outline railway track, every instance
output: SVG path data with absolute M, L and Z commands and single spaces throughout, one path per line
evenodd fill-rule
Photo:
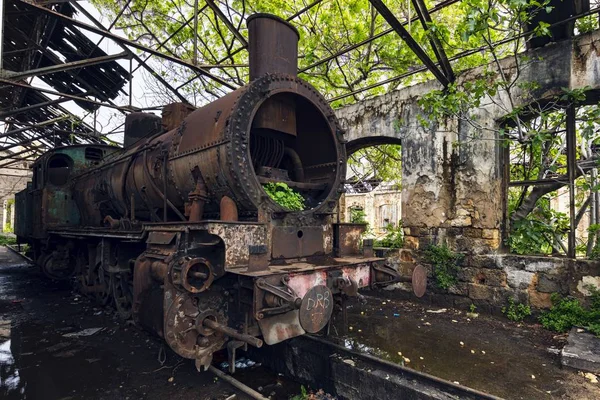
M 353 400 L 420 399 L 484 399 L 497 400 L 501 398 L 424 373 L 366 354 L 350 350 L 329 340 L 313 336 L 303 336 L 275 346 L 266 346 L 252 355 L 269 368 L 311 387 L 320 388 L 341 398 Z
M 273 346 L 264 346 L 260 349 L 252 349 L 250 356 L 275 372 L 313 388 L 320 388 L 341 398 L 350 400 L 425 399 L 478 399 L 501 400 L 501 398 L 473 389 L 366 354 L 349 349 L 328 339 L 315 336 L 305 335 Z M 209 371 L 229 383 L 247 396 L 254 399 L 267 400 L 263 395 L 252 388 L 252 382 L 243 383 L 236 379 L 235 375 L 231 376 L 211 366 Z M 20 253 L 16 247 L 8 245 L 8 248 L 31 263 L 29 258 Z

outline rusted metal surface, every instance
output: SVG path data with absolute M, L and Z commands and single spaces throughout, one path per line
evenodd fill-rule
M 255 14 L 248 17 L 247 21 L 249 33 L 249 56 L 250 80 L 254 80 L 267 74 L 280 73 L 295 76 L 298 68 L 298 47 L 299 33 L 291 24 L 280 18 L 269 14 Z
M 227 196 L 223 196 L 220 202 L 220 216 L 222 221 L 234 222 L 238 221 L 239 216 L 238 215 L 238 211 L 237 206 L 233 200 Z
M 418 265 L 413 269 L 412 278 L 411 280 L 413 291 L 416 296 L 420 298 L 425 294 L 427 286 L 427 271 L 422 266 Z
M 20 196 L 31 200 L 23 202 L 32 218 L 32 231 L 19 230 L 32 245 L 36 262 L 53 280 L 77 275 L 77 289 L 104 305 L 113 303 L 122 319 L 132 318 L 141 326 L 160 335 L 179 356 L 194 359 L 198 369 L 208 369 L 215 351 L 227 348 L 230 365 L 235 365 L 236 348 L 273 344 L 309 332 L 317 332 L 327 325 L 335 306 L 344 309 L 346 296 L 360 296 L 360 288 L 384 286 L 397 281 L 397 274 L 370 253 L 368 243 L 359 248 L 364 225 L 332 223 L 347 165 L 343 133 L 333 111 L 317 90 L 296 76 L 298 35 L 290 25 L 273 16 L 261 15 L 249 18 L 251 83 L 195 111 L 185 103 L 165 107 L 160 133 L 157 118 L 140 113 L 130 114 L 126 123 L 126 148 L 120 149 L 98 146 L 76 146 L 56 149 L 40 158 L 34 165 L 34 182 Z M 263 184 L 284 182 L 304 198 L 306 210 L 289 211 L 268 197 Z M 418 270 L 414 284 L 423 285 Z
M 334 247 L 335 247 L 337 256 L 341 257 L 346 256 L 358 255 L 361 251 L 360 247 L 362 234 L 366 231 L 366 224 L 342 223 L 336 223 L 334 226 Z
M 296 258 L 324 254 L 323 241 L 323 231 L 322 227 L 274 227 L 272 235 L 272 254 L 273 258 Z
M 161 122 L 161 118 L 151 113 L 133 112 L 126 115 L 124 129 L 124 138 L 123 145 L 125 148 L 130 147 L 146 137 L 152 136 L 158 133 L 162 130 Z
M 314 333 L 318 332 L 325 327 L 329 320 L 333 311 L 334 305 L 332 291 L 325 285 L 319 285 L 310 289 L 303 298 L 299 313 L 299 321 L 304 330 L 309 333 Z
M 161 122 L 163 131 L 170 131 L 177 128 L 189 114 L 195 110 L 195 108 L 189 104 L 178 102 L 180 103 L 173 103 L 169 104 L 163 108 Z

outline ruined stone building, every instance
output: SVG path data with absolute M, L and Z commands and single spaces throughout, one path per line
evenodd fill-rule
M 0 168 L 0 220 L 2 224 L 0 227 L 1 232 L 10 231 L 13 225 L 14 215 L 12 204 L 14 203 L 15 193 L 16 193 L 24 189 L 31 178 L 31 174 L 28 168 L 28 163 L 23 162 L 8 168 Z

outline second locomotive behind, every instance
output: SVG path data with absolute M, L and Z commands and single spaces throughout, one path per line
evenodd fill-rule
M 298 33 L 290 24 L 272 15 L 257 14 L 248 18 L 250 66 L 250 83 L 178 120 L 175 114 L 176 128 L 164 131 L 158 117 L 135 112 L 127 116 L 124 149 L 93 144 L 52 149 L 35 162 L 33 181 L 17 197 L 16 235 L 33 246 L 35 262 L 53 279 L 75 278 L 80 289 L 105 305 L 112 301 L 121 315 L 159 334 L 179 355 L 196 360 L 197 368 L 208 368 L 214 352 L 226 347 L 232 359 L 239 347 L 273 344 L 306 333 L 315 333 L 326 327 L 333 311 L 345 308 L 345 297 L 357 295 L 360 288 L 384 286 L 399 281 L 397 273 L 375 256 L 368 240 L 361 246 L 362 225 L 334 223 L 334 210 L 342 190 L 346 164 L 344 133 L 327 101 L 310 85 L 296 76 Z M 270 198 L 263 185 L 282 181 L 302 196 L 306 208 L 302 211 L 289 211 Z M 416 268 L 412 286 L 424 287 L 423 271 Z

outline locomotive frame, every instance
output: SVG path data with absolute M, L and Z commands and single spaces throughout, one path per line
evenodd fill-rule
M 75 279 L 79 290 L 105 305 L 113 302 L 120 315 L 158 334 L 181 356 L 195 360 L 198 370 L 209 368 L 214 351 L 227 348 L 233 373 L 236 349 L 251 345 L 256 347 L 327 329 L 333 310 L 344 312 L 346 296 L 357 296 L 359 288 L 375 288 L 401 281 L 398 273 L 373 254 L 372 241 L 360 239 L 365 225 L 333 222 L 338 199 L 342 191 L 346 160 L 344 133 L 327 101 L 311 86 L 296 76 L 298 32 L 288 23 L 272 15 L 257 14 L 248 18 L 250 66 L 250 82 L 245 86 L 188 114 L 186 106 L 170 106 L 161 118 L 139 112 L 127 115 L 124 149 L 101 145 L 83 145 L 55 148 L 35 161 L 33 181 L 16 196 L 16 233 L 20 241 L 31 243 L 35 262 L 50 279 Z M 303 211 L 287 211 L 268 196 L 261 186 L 270 182 L 284 182 L 302 194 L 308 208 Z M 413 285 L 424 289 L 425 273 L 418 267 L 413 274 Z

